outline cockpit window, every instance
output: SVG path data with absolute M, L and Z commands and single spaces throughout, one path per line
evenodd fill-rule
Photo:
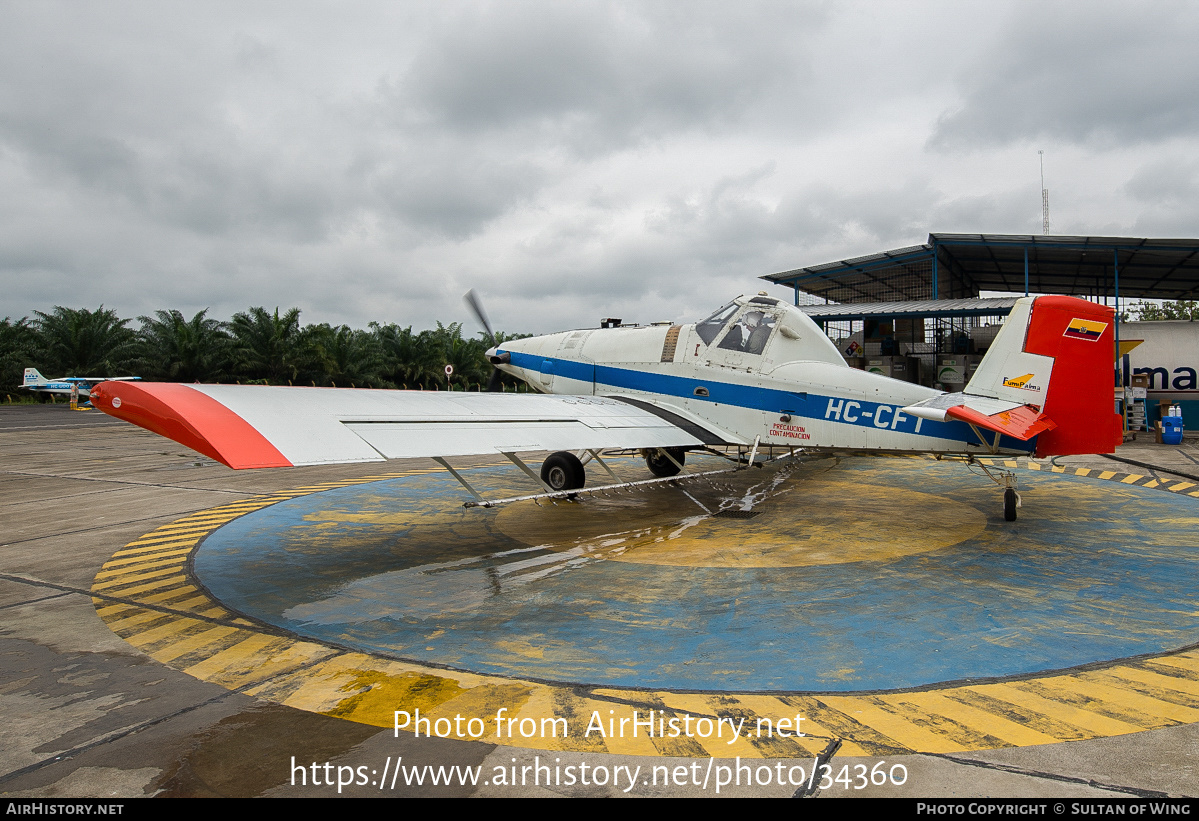
M 696 331 L 705 344 L 710 345 L 738 309 L 736 302 L 730 302 L 719 309 L 709 317 L 696 325 Z
M 756 355 L 762 353 L 775 326 L 776 317 L 758 310 L 747 310 L 730 329 L 719 345 L 720 349 L 733 350 Z

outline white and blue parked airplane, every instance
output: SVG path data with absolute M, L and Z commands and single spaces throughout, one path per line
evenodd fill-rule
M 585 486 L 583 459 L 596 460 L 603 449 L 640 449 L 651 472 L 660 477 L 677 475 L 688 451 L 733 446 L 752 463 L 759 455 L 802 448 L 947 455 L 1107 453 L 1121 441 L 1121 422 L 1113 403 L 1114 329 L 1112 308 L 1060 295 L 1020 299 L 963 393 L 946 393 L 850 368 L 818 326 L 795 307 L 762 294 L 736 298 L 699 323 L 601 327 L 507 341 L 487 352 L 496 368 L 520 378 L 541 394 L 423 392 L 256 386 L 103 383 L 92 390 L 93 405 L 179 442 L 237 469 L 433 457 L 450 469 L 445 457 L 502 453 L 558 496 Z M 553 450 L 537 477 L 517 454 Z M 1019 500 L 1010 474 L 1005 477 L 1005 515 L 1012 520 Z
M 22 388 L 38 393 L 45 393 L 59 395 L 69 395 L 77 388 L 79 398 L 89 398 L 91 390 L 95 385 L 105 381 L 138 381 L 141 377 L 78 377 L 70 376 L 51 380 L 44 377 L 38 369 L 30 367 L 24 370 Z

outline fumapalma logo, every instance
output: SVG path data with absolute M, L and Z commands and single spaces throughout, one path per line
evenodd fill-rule
M 1033 374 L 1029 373 L 1018 377 L 1010 378 L 1004 378 L 1003 382 L 1003 386 L 1033 391 L 1040 391 L 1041 387 L 1029 384 L 1030 380 L 1033 378 Z

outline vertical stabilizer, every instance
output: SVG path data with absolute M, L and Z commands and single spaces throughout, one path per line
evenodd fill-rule
M 1020 299 L 966 388 L 965 394 L 1012 401 L 1031 406 L 1057 426 L 1038 435 L 1036 456 L 1100 453 L 1111 453 L 1122 440 L 1122 423 L 1114 408 L 1114 309 L 1073 297 L 1043 296 Z

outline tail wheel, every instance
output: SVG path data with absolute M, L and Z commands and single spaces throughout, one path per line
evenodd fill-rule
M 686 451 L 682 448 L 671 448 L 667 449 L 649 449 L 644 452 L 647 466 L 656 477 L 663 478 L 677 475 L 685 461 Z
M 579 489 L 584 487 L 586 476 L 585 470 L 581 462 L 574 454 L 567 452 L 556 452 L 546 459 L 543 464 L 540 473 L 542 481 L 554 491 L 562 491 Z
M 1018 496 L 1016 491 L 1010 487 L 1004 490 L 1004 520 L 1011 522 L 1017 519 Z

